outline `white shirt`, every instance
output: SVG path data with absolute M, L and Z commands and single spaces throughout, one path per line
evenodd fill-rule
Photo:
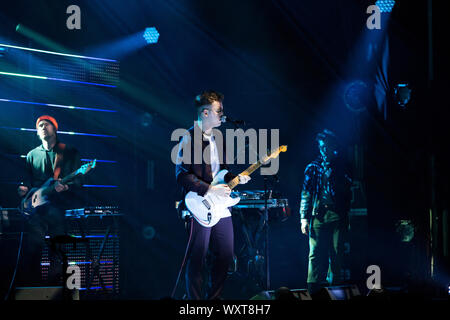
M 210 148 L 211 162 L 211 170 L 213 179 L 217 174 L 220 170 L 220 163 L 219 156 L 216 143 L 215 140 L 214 136 L 211 132 L 211 135 L 209 136 L 205 134 L 202 135 L 209 141 Z M 224 210 L 220 210 L 220 212 L 216 212 L 220 215 L 221 218 L 230 217 L 231 213 L 229 209 L 225 208 Z
M 211 160 L 210 158 L 211 169 L 213 180 L 215 176 L 216 176 L 220 169 L 220 162 L 217 147 L 214 136 L 211 132 L 211 135 L 209 136 L 205 134 L 203 134 L 205 138 L 209 141 L 210 149 L 210 154 Z

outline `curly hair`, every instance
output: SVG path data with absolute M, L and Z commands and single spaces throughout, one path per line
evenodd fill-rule
M 331 143 L 337 145 L 339 145 L 339 142 L 337 137 L 334 132 L 330 131 L 332 130 L 324 129 L 323 131 L 318 133 L 316 136 L 315 140 L 318 142 L 320 141 L 324 141 L 326 143 Z

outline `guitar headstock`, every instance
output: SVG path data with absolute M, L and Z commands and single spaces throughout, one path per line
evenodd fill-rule
M 268 157 L 268 159 L 273 158 L 279 157 L 277 156 L 282 152 L 286 152 L 287 150 L 287 145 L 283 145 L 273 150 Z
M 84 175 L 86 174 L 91 170 L 95 168 L 96 164 L 96 159 L 94 159 L 94 160 L 88 163 L 83 165 L 77 170 L 76 174 L 80 174 Z

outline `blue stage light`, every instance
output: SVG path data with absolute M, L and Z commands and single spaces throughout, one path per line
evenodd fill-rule
M 361 112 L 367 109 L 369 96 L 370 92 L 369 86 L 364 82 L 360 80 L 356 80 L 348 84 L 345 88 L 343 96 L 344 102 L 348 109 L 353 112 Z
M 144 33 L 143 36 L 147 42 L 148 44 L 157 43 L 159 38 L 159 33 L 155 27 L 148 27 L 150 28 L 146 28 Z
M 107 163 L 117 163 L 117 161 L 109 160 L 102 160 L 96 159 L 96 162 Z M 94 160 L 95 159 L 81 159 L 82 162 L 90 162 Z M 26 159 L 26 156 L 25 157 Z
M 395 4 L 395 0 L 380 0 L 376 1 L 376 4 L 382 13 L 390 13 L 392 10 Z
M 17 103 L 34 105 L 47 106 L 59 108 L 75 109 L 84 110 L 96 111 L 107 112 L 118 112 L 114 110 L 113 110 L 94 108 L 81 107 L 65 105 L 52 104 L 36 102 L 29 101 L 15 100 L 6 99 L 0 98 L 0 102 L 6 102 Z
M 58 131 L 58 134 L 60 134 L 77 135 L 86 136 L 103 137 L 108 138 L 117 138 L 117 136 L 108 135 L 98 134 L 82 133 L 78 132 L 74 132 Z M 25 131 L 35 132 L 37 131 L 36 129 L 26 128 L 18 128 L 14 127 L 0 126 L 0 129 L 12 130 Z
M 82 186 L 88 188 L 118 188 L 118 186 L 114 185 L 89 185 L 86 184 Z
M 116 87 L 115 85 L 111 85 L 96 83 L 88 82 L 73 80 L 65 79 L 55 78 L 44 76 L 31 75 L 27 74 L 12 73 L 8 72 L 0 71 L 0 75 L 14 76 L 30 78 L 37 79 L 51 80 L 58 81 L 68 82 L 86 84 L 100 86 L 106 87 L 110 87 L 114 88 Z
M 49 51 L 23 47 L 5 44 L 0 44 L 0 47 L 12 48 L 17 49 L 42 53 L 65 56 L 67 57 L 71 57 L 78 58 L 95 60 L 113 62 L 117 62 L 117 60 L 100 58 L 94 57 L 85 56 L 69 54 Z

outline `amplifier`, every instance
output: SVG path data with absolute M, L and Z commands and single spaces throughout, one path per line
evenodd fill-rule
M 16 287 L 14 293 L 14 300 L 64 300 L 63 291 L 63 287 Z M 70 300 L 79 300 L 79 290 L 73 290 L 70 294 Z

